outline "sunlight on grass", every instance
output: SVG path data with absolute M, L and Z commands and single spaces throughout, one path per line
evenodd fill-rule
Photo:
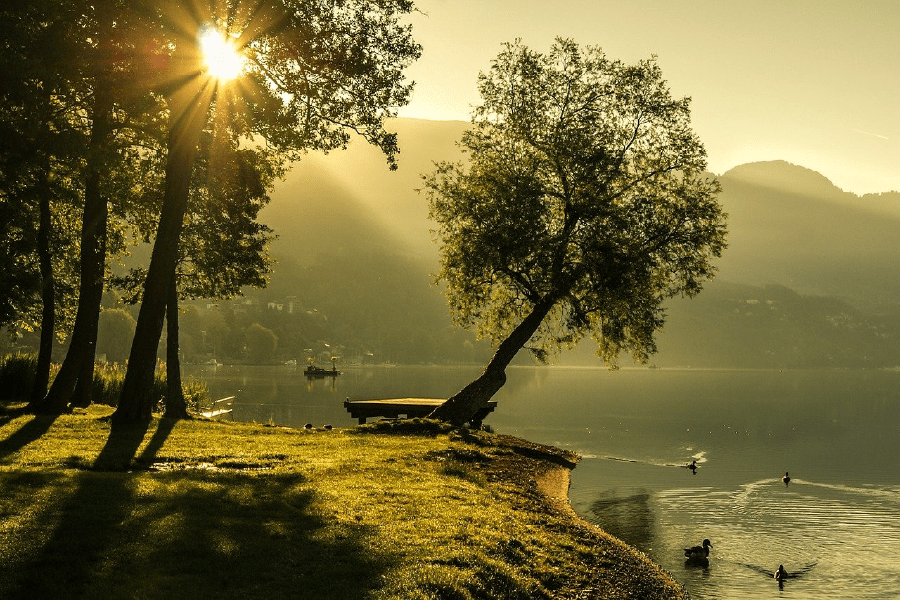
M 259 425 L 198 420 L 170 423 L 154 420 L 144 432 L 110 432 L 107 409 L 93 407 L 85 414 L 60 416 L 35 438 L 15 437 L 34 417 L 19 414 L 0 426 L 0 532 L 5 542 L 0 550 L 0 570 L 14 575 L 0 581 L 0 598 L 27 590 L 33 596 L 134 597 L 134 574 L 139 574 L 141 597 L 188 597 L 265 598 L 275 590 L 303 590 L 305 598 L 418 598 L 448 597 L 573 598 L 587 583 L 594 584 L 609 548 L 654 589 L 677 590 L 674 583 L 641 556 L 624 551 L 582 524 L 574 527 L 571 515 L 554 509 L 528 485 L 500 477 L 492 470 L 508 459 L 524 460 L 492 435 L 481 438 L 440 427 L 432 431 L 382 428 L 307 432 Z M 122 457 L 120 443 L 134 456 L 117 469 L 98 471 L 92 466 L 104 456 Z M 509 473 L 541 465 L 534 461 L 515 464 Z M 643 595 L 646 586 L 630 584 Z

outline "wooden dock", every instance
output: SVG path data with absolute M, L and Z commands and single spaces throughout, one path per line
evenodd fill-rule
M 357 418 L 360 424 L 365 424 L 367 419 L 377 417 L 398 418 L 403 417 L 408 418 L 425 417 L 447 399 L 441 398 L 400 398 L 352 400 L 348 398 L 344 401 L 344 406 L 352 418 Z M 474 427 L 480 427 L 482 422 L 497 405 L 497 401 L 489 401 L 488 406 L 480 411 L 470 425 Z

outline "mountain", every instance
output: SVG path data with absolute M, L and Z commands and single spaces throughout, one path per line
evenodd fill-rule
M 719 264 L 719 280 L 757 285 L 782 284 L 804 294 L 837 296 L 866 311 L 895 306 L 900 298 L 900 271 L 897 267 L 900 250 L 896 235 L 900 229 L 900 194 L 895 192 L 875 197 L 861 197 L 842 191 L 818 173 L 786 162 L 777 161 L 748 164 L 737 167 L 718 177 L 723 187 L 721 200 L 728 215 L 729 245 Z
M 431 265 L 436 260 L 437 248 L 432 242 L 427 214 L 427 201 L 414 190 L 421 186 L 421 175 L 431 170 L 433 161 L 462 159 L 462 154 L 454 145 L 468 124 L 454 121 L 440 122 L 405 119 L 397 119 L 391 123 L 398 136 L 401 153 L 398 158 L 399 168 L 392 173 L 378 150 L 356 138 L 346 151 L 335 151 L 325 156 L 312 154 L 296 165 L 285 180 L 277 185 L 261 218 L 274 228 L 279 237 L 272 248 L 273 254 L 292 257 L 307 265 L 321 254 L 368 252 L 382 252 L 411 255 Z
M 668 321 L 657 338 L 659 350 L 652 363 L 663 366 L 742 367 L 748 368 L 879 367 L 900 365 L 900 346 L 898 339 L 900 320 L 896 317 L 866 315 L 848 303 L 834 297 L 802 295 L 782 285 L 753 286 L 717 281 L 710 283 L 695 299 L 670 301 Z
M 719 263 L 718 277 L 694 300 L 673 299 L 667 325 L 659 340 L 661 364 L 726 366 L 841 365 L 895 360 L 890 348 L 900 330 L 896 317 L 900 296 L 897 233 L 900 229 L 900 194 L 894 192 L 860 197 L 840 190 L 820 173 L 781 161 L 744 164 L 719 176 L 723 189 L 720 199 L 728 215 L 729 245 Z M 437 270 L 437 248 L 431 236 L 426 199 L 415 192 L 434 161 L 463 159 L 455 144 L 468 123 L 398 119 L 389 124 L 398 134 L 401 151 L 398 170 L 391 173 L 379 152 L 358 140 L 345 151 L 305 157 L 276 188 L 262 217 L 280 237 L 271 245 L 277 264 L 269 289 L 259 293 L 266 298 L 296 296 L 304 306 L 329 316 L 342 337 L 353 337 L 360 346 L 397 345 L 416 339 L 414 355 L 437 361 L 443 355 L 461 356 L 460 345 L 472 350 L 472 335 L 452 334 L 444 300 L 429 275 Z M 381 347 L 381 356 L 409 357 L 410 353 Z M 425 349 L 430 344 L 453 343 L 453 349 Z M 582 361 L 580 352 L 560 359 Z

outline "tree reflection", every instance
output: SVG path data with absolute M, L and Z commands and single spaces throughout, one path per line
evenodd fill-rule
M 644 552 L 648 552 L 652 550 L 654 538 L 654 520 L 650 505 L 650 493 L 642 491 L 628 496 L 617 496 L 614 490 L 605 493 L 591 504 L 590 513 L 596 517 L 595 523 L 612 535 Z

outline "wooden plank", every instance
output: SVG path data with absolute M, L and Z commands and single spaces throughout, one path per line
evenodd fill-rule
M 236 396 L 230 396 L 218 400 L 212 401 L 209 410 L 201 411 L 199 414 L 204 417 L 210 418 L 214 418 L 222 415 L 231 413 L 233 409 L 231 407 Z
M 201 416 L 209 418 L 213 418 L 225 414 L 231 413 L 232 409 L 219 409 L 206 411 L 202 411 L 200 414 Z
M 386 407 L 407 406 L 427 406 L 436 407 L 443 403 L 446 399 L 434 398 L 387 398 L 383 399 L 369 399 L 348 401 L 351 405 L 372 407 L 375 408 L 381 406 Z
M 431 413 L 434 409 L 446 400 L 442 398 L 388 398 L 353 400 L 347 398 L 343 404 L 352 417 L 358 419 L 359 424 L 365 424 L 367 418 L 376 417 L 398 418 L 402 415 L 407 418 L 424 417 Z M 475 420 L 479 424 L 496 406 L 496 401 L 490 401 L 487 408 L 479 412 Z

